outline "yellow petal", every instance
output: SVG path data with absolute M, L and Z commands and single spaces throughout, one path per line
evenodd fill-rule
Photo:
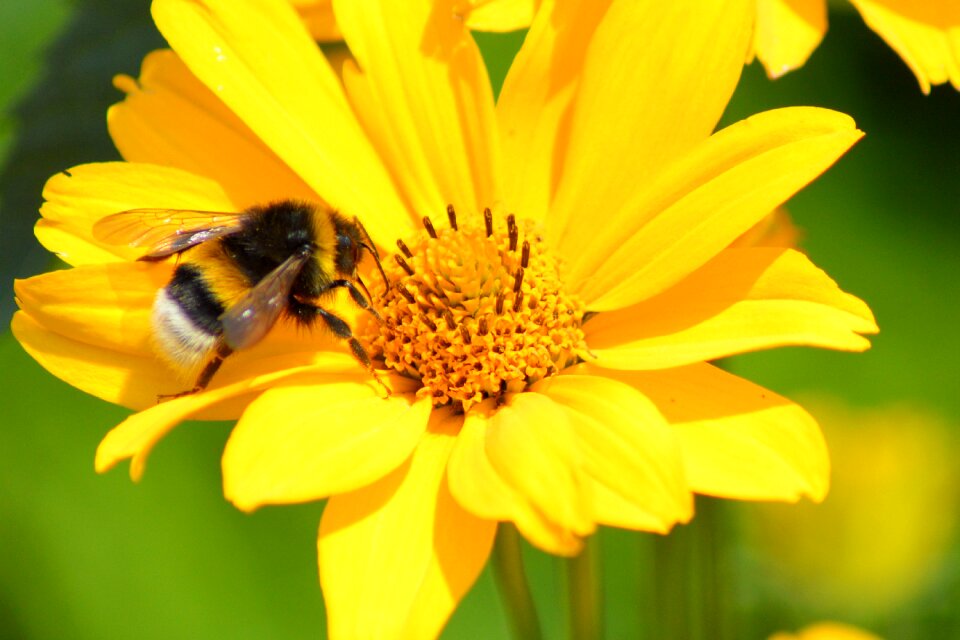
M 359 491 L 331 498 L 323 515 L 318 542 L 320 577 L 327 608 L 329 637 L 333 640 L 363 638 L 418 640 L 434 640 L 485 564 L 492 546 L 496 523 L 469 515 L 451 496 L 446 485 L 444 472 L 461 418 L 437 411 L 429 432 L 425 434 L 408 462 L 381 481 Z
M 127 262 L 130 258 L 123 257 L 117 254 L 127 252 L 126 248 L 103 245 L 89 237 L 89 228 L 80 230 L 67 223 L 52 222 L 41 218 L 34 226 L 34 233 L 41 245 L 53 252 L 64 261 L 72 265 L 82 265 Z
M 321 42 L 330 43 L 339 41 L 343 39 L 334 17 L 331 0 L 292 0 L 291 3 L 296 9 L 314 39 Z
M 735 499 L 795 501 L 805 495 L 818 502 L 826 496 L 829 480 L 829 460 L 822 434 L 815 420 L 799 406 L 784 398 L 709 364 L 697 364 L 684 367 L 648 372 L 608 372 L 607 374 L 634 386 L 654 402 L 674 428 L 681 442 L 687 480 L 691 489 L 698 493 Z
M 870 310 L 861 300 L 844 292 L 804 255 L 794 250 L 756 248 L 726 250 L 703 267 L 663 293 L 633 306 L 596 315 L 584 327 L 588 344 L 597 366 L 619 369 L 659 369 L 706 361 L 746 352 L 780 346 L 799 345 L 861 352 L 869 347 L 869 341 L 859 334 L 876 333 L 877 329 Z
M 566 411 L 547 397 L 537 393 L 526 392 L 513 395 L 489 417 L 485 445 L 487 455 L 494 470 L 515 490 L 523 495 L 550 520 L 580 536 L 591 534 L 594 527 L 585 490 L 583 456 L 577 445 L 577 436 Z
M 875 31 L 900 55 L 916 76 L 924 93 L 929 93 L 931 84 L 935 85 L 950 82 L 954 88 L 960 90 L 960 4 L 952 0 L 850 0 L 860 12 L 865 22 Z
M 448 465 L 448 481 L 451 493 L 460 505 L 476 516 L 488 520 L 512 521 L 531 543 L 549 553 L 571 556 L 579 552 L 582 546 L 580 538 L 573 532 L 556 524 L 534 505 L 530 498 L 510 485 L 492 465 L 486 450 L 489 412 L 494 402 L 488 401 L 471 410 L 466 416 Z
M 150 357 L 155 353 L 151 344 L 152 332 L 150 314 L 157 289 L 164 286 L 170 278 L 171 266 L 165 263 L 112 263 L 100 265 L 90 265 L 50 272 L 24 280 L 15 281 L 15 292 L 19 306 L 31 316 L 33 320 L 65 336 L 95 346 L 110 349 L 140 357 Z
M 506 32 L 520 29 L 530 26 L 539 0 L 461 0 L 457 4 L 462 4 L 467 6 L 455 8 L 456 14 L 464 16 L 467 27 L 472 30 L 492 32 Z
M 499 164 L 492 91 L 480 53 L 461 19 L 426 0 L 390 1 L 361 3 L 351 0 L 333 3 L 338 23 L 359 66 L 349 65 L 344 69 L 344 81 L 355 109 L 418 220 L 423 215 L 443 216 L 447 204 L 453 204 L 462 215 L 478 216 L 484 206 L 492 206 L 499 200 L 497 171 Z
M 47 249 L 56 253 L 67 263 L 76 265 L 102 262 L 112 254 L 112 260 L 132 260 L 143 252 L 128 247 L 107 245 L 92 239 L 91 228 L 95 222 L 106 215 L 137 208 L 192 209 L 214 211 L 235 211 L 239 210 L 215 181 L 178 169 L 138 163 L 111 162 L 81 165 L 55 175 L 48 180 L 43 191 L 44 203 L 40 209 L 45 223 L 38 228 L 37 236 Z M 63 243 L 57 241 L 73 235 L 77 240 Z
M 124 101 L 111 107 L 108 113 L 109 130 L 119 151 L 126 160 L 175 167 L 215 180 L 239 207 L 282 198 L 317 200 L 317 195 L 208 89 L 193 76 L 176 54 L 167 49 L 150 53 L 144 60 L 138 81 L 123 75 L 114 82 L 128 93 Z
M 562 251 L 570 263 L 567 285 L 580 294 L 591 310 L 600 311 L 626 307 L 663 291 L 711 259 L 738 237 L 827 168 L 862 136 L 850 118 L 842 114 L 818 108 L 790 108 L 764 112 L 718 132 L 643 188 L 628 205 Z
M 776 78 L 803 65 L 822 39 L 827 29 L 827 0 L 757 0 L 757 19 L 754 35 L 754 53 L 763 65 L 769 77 Z
M 129 417 L 108 433 L 98 447 L 95 464 L 98 473 L 104 473 L 124 459 L 131 459 L 130 474 L 133 481 L 139 481 L 144 472 L 147 459 L 155 444 L 185 419 L 216 419 L 237 418 L 257 393 L 280 383 L 321 383 L 342 379 L 346 376 L 355 375 L 350 369 L 345 369 L 344 356 L 330 354 L 314 363 L 298 366 L 297 362 L 275 358 L 265 374 L 259 375 L 253 372 L 239 381 L 208 389 L 202 392 L 168 400 L 161 403 L 154 402 L 151 406 Z
M 686 522 L 693 514 L 692 496 L 685 481 L 681 452 L 676 436 L 651 401 L 626 384 L 602 376 L 573 374 L 545 379 L 530 389 L 544 395 L 564 408 L 575 432 L 579 448 L 583 455 L 585 473 L 592 482 L 592 508 L 597 523 L 665 533 L 677 522 Z
M 780 207 L 763 218 L 746 232 L 735 240 L 729 247 L 734 248 L 769 247 L 790 248 L 797 248 L 803 237 L 803 231 L 795 225 L 790 215 L 785 208 Z
M 596 229 L 598 217 L 607 226 L 643 184 L 662 167 L 711 135 L 736 86 L 746 57 L 755 12 L 753 0 L 699 0 L 694 10 L 685 2 L 614 2 L 598 27 L 589 46 L 571 116 L 570 137 L 556 199 L 551 211 L 550 233 L 567 254 Z
M 391 182 L 345 99 L 340 82 L 288 3 L 283 0 L 260 0 L 238 3 L 227 0 L 156 0 L 151 7 L 157 26 L 194 75 L 206 85 L 324 200 L 346 213 L 362 217 L 375 240 L 391 243 L 395 236 L 392 230 L 407 223 L 406 213 Z
M 87 393 L 112 403 L 135 409 L 139 409 L 155 405 L 159 393 L 171 393 L 171 373 L 152 356 L 139 356 L 93 345 L 69 338 L 47 328 L 22 311 L 15 314 L 11 326 L 14 335 L 28 353 L 45 369 L 58 378 Z
M 565 156 L 568 142 L 571 106 L 579 81 L 585 56 L 594 30 L 609 6 L 609 2 L 558 2 L 545 0 L 507 74 L 496 107 L 503 151 L 504 199 L 510 209 L 532 219 L 542 219 L 546 214 L 558 186 L 560 163 L 556 160 Z
M 406 460 L 426 428 L 431 409 L 430 398 L 418 401 L 401 389 L 388 398 L 383 398 L 383 391 L 369 384 L 369 376 L 354 375 L 346 379 L 331 379 L 315 383 L 271 389 L 261 395 L 247 408 L 231 435 L 223 456 L 224 491 L 227 498 L 245 512 L 267 504 L 306 502 L 357 489 L 383 477 Z

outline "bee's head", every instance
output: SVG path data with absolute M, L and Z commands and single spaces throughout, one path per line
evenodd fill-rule
M 337 270 L 346 277 L 356 279 L 358 267 L 363 258 L 364 251 L 369 252 L 373 257 L 383 277 L 385 285 L 389 288 L 386 277 L 381 264 L 379 254 L 368 233 L 358 219 L 354 218 L 352 221 L 339 225 L 337 231 Z

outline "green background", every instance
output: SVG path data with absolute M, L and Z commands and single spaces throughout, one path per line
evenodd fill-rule
M 316 577 L 315 537 L 322 504 L 263 509 L 252 515 L 240 514 L 221 498 L 219 458 L 230 424 L 183 425 L 158 446 L 142 483 L 131 483 L 123 467 L 100 477 L 93 472 L 93 455 L 100 438 L 126 413 L 60 383 L 28 358 L 6 330 L 0 344 L 0 638 L 311 638 L 323 635 L 322 599 Z M 850 11 L 833 10 L 829 36 L 804 68 L 772 83 L 755 64 L 747 69 L 724 122 L 778 106 L 818 105 L 850 113 L 868 136 L 828 173 L 789 204 L 810 256 L 846 289 L 869 301 L 882 329 L 870 352 L 860 355 L 787 348 L 731 360 L 732 369 L 786 396 L 825 391 L 857 408 L 909 403 L 960 426 L 960 333 L 957 329 L 960 294 L 960 94 L 943 86 L 924 97 L 902 61 Z M 12 311 L 12 278 L 37 274 L 53 264 L 31 235 L 45 178 L 73 164 L 117 158 L 106 132 L 105 109 L 121 95 L 110 86 L 114 73 L 136 73 L 143 54 L 163 44 L 149 20 L 147 3 L 130 0 L 0 2 L 0 282 L 4 324 Z M 607 637 L 763 638 L 776 629 L 796 629 L 824 615 L 862 625 L 889 638 L 960 638 L 958 545 L 941 559 L 939 570 L 900 607 L 874 614 L 804 606 L 790 597 L 789 584 L 776 575 L 758 576 L 739 524 L 753 517 L 755 506 L 700 500 L 695 522 L 666 539 L 620 531 L 601 532 Z M 507 638 L 507 625 L 489 569 L 455 613 L 444 638 Z M 546 637 L 565 637 L 564 562 L 526 549 L 531 578 Z M 522 35 L 480 37 L 494 77 L 501 77 Z M 956 509 L 956 489 L 942 498 L 945 511 Z

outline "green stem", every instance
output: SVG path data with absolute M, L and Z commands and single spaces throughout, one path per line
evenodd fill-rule
M 567 561 L 567 586 L 569 595 L 570 617 L 570 640 L 599 640 L 602 636 L 602 618 L 603 614 L 599 567 L 599 537 L 596 533 L 586 540 L 583 549 L 579 555 Z
M 542 634 L 535 607 L 523 567 L 521 540 L 520 534 L 512 523 L 503 522 L 499 525 L 494 547 L 493 556 L 496 577 L 503 605 L 512 628 L 514 637 L 520 640 L 541 640 Z
M 728 594 L 733 586 L 730 582 L 731 577 L 726 569 L 726 544 L 727 530 L 721 501 L 698 496 L 696 516 L 691 524 L 676 529 L 669 535 L 655 541 L 656 554 L 657 602 L 654 625 L 657 631 L 650 637 L 687 638 L 694 640 L 724 640 L 730 637 L 731 622 L 726 609 L 730 600 Z

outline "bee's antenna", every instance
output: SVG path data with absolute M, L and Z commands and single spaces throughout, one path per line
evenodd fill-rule
M 364 293 L 368 301 L 372 300 L 371 295 L 365 284 L 362 280 L 358 274 L 355 279 L 360 286 Z
M 354 222 L 364 236 L 365 242 L 361 243 L 362 247 L 369 251 L 374 258 L 377 266 L 380 271 L 384 281 L 385 290 L 390 290 L 390 285 L 384 270 L 382 266 L 379 254 L 369 234 L 359 219 L 355 217 Z

